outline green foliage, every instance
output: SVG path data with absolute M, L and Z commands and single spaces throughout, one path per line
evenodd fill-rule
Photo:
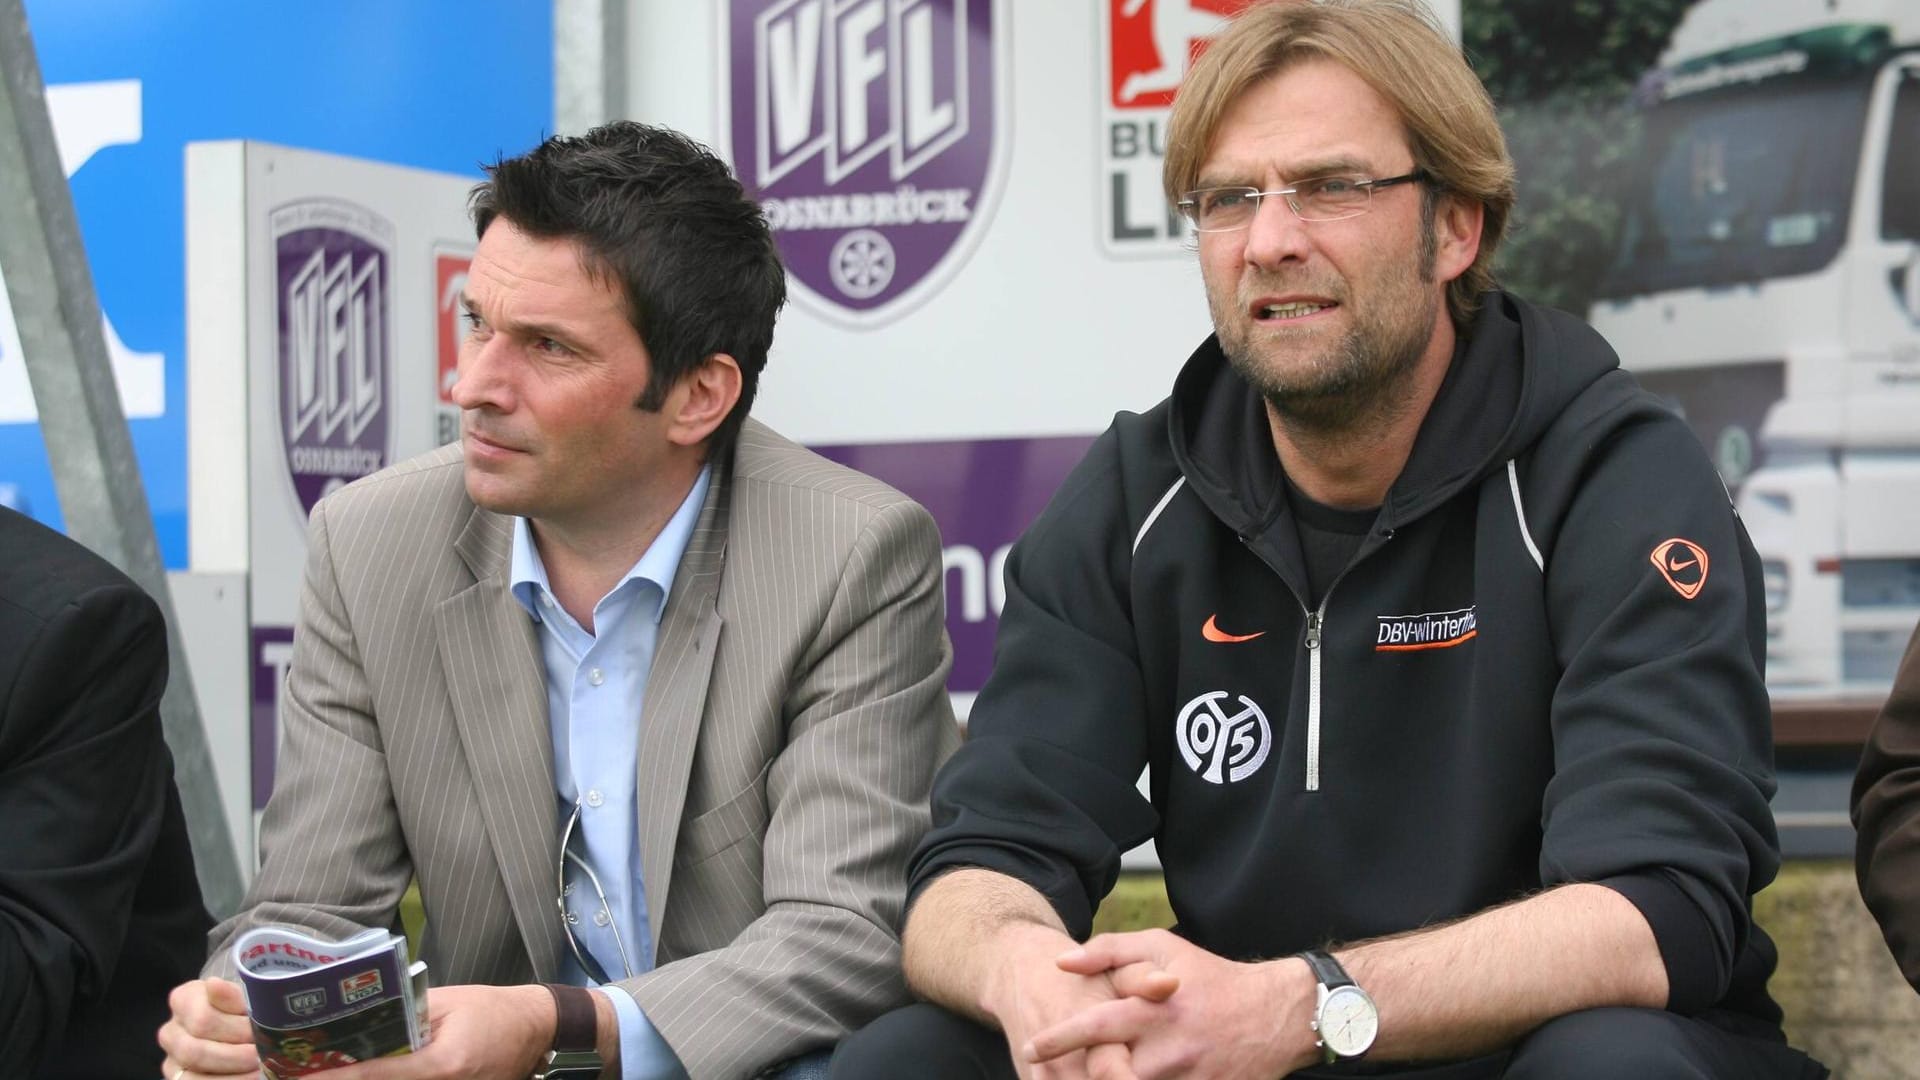
M 1691 0 L 1462 0 L 1462 37 L 1469 59 L 1501 110 L 1502 122 L 1518 172 L 1518 199 L 1496 270 L 1503 285 L 1536 301 L 1584 314 L 1616 250 L 1631 166 L 1638 152 L 1639 123 L 1628 103 L 1633 86 L 1655 63 Z

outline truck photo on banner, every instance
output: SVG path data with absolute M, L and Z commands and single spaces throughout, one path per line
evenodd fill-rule
M 1587 317 L 1619 351 L 1623 364 L 1686 417 L 1716 463 L 1762 559 L 1767 608 L 1767 677 L 1782 724 L 1809 710 L 1846 710 L 1855 728 L 1880 704 L 1920 612 L 1920 271 L 1920 5 L 1907 0 L 1633 0 L 1606 6 L 1605 17 L 1559 3 L 1464 0 L 1465 45 L 1499 104 L 1520 175 L 1520 199 L 1501 275 L 1511 288 Z
M 1589 319 L 1642 384 L 1683 415 L 1716 465 L 1761 559 L 1767 678 L 1775 737 L 1773 815 L 1786 865 L 1753 905 L 1782 958 L 1769 990 L 1786 1011 L 1788 1039 L 1848 1078 L 1911 1076 L 1916 1006 L 1857 890 L 1849 805 L 1862 744 L 1920 612 L 1920 15 L 1913 0 L 1462 0 L 1462 44 L 1497 103 L 1518 173 L 1518 200 L 1497 271 L 1507 288 Z

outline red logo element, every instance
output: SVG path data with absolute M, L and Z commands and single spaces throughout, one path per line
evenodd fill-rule
M 340 980 L 339 987 L 343 1004 L 351 1004 L 380 994 L 383 990 L 383 982 L 381 972 L 377 969 L 369 969 Z
M 1224 26 L 1227 19 L 1246 6 L 1249 0 L 1107 0 L 1110 35 L 1109 73 L 1111 105 L 1123 109 L 1167 108 L 1192 64 Z
M 457 379 L 458 352 L 467 330 L 461 298 L 466 285 L 471 256 L 463 254 L 435 253 L 436 330 L 438 366 L 437 391 L 439 403 L 452 405 L 451 389 Z
M 1265 631 L 1242 635 L 1228 634 L 1217 627 L 1216 616 L 1210 615 L 1202 628 L 1202 635 L 1205 640 L 1216 643 L 1236 643 L 1250 641 L 1264 636 Z
M 1666 581 L 1685 599 L 1691 600 L 1699 594 L 1707 579 L 1709 560 L 1707 550 L 1692 542 L 1679 537 L 1663 541 L 1652 551 L 1650 559 Z

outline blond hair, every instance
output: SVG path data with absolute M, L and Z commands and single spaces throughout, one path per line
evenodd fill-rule
M 1435 191 L 1479 204 L 1485 213 L 1479 249 L 1473 264 L 1447 287 L 1449 312 L 1456 324 L 1465 327 L 1475 310 L 1479 294 L 1494 286 L 1491 264 L 1504 233 L 1514 198 L 1514 171 L 1490 96 L 1450 39 L 1419 0 L 1267 0 L 1249 5 L 1195 62 L 1174 103 L 1162 183 L 1171 203 L 1193 188 L 1227 110 L 1249 89 L 1304 59 L 1323 58 L 1340 64 L 1369 84 L 1401 116 L 1416 166 L 1429 174 L 1428 207 Z

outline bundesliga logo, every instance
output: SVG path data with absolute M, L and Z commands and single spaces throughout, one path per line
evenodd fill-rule
M 722 96 L 730 153 L 742 182 L 761 200 L 800 301 L 839 321 L 867 327 L 887 321 L 931 296 L 954 275 L 984 228 L 1005 169 L 1004 125 L 1007 21 L 1005 0 L 729 0 L 725 18 L 728 40 Z
M 393 226 L 363 208 L 333 200 L 312 200 L 283 206 L 272 215 L 280 418 L 285 460 L 304 516 L 328 491 L 384 467 L 389 453 L 388 391 L 390 254 Z
M 378 969 L 370 969 L 340 980 L 339 987 L 343 1003 L 350 1004 L 378 995 L 383 991 L 383 982 L 381 974 Z
M 1248 0 L 1095 0 L 1101 8 L 1103 75 L 1101 134 L 1102 156 L 1100 185 L 1104 204 L 1100 236 L 1107 251 L 1115 255 L 1165 255 L 1182 253 L 1187 226 L 1162 195 L 1160 176 L 1172 103 L 1194 60 Z
M 461 300 L 466 288 L 471 260 L 471 251 L 435 249 L 434 256 L 435 267 L 436 387 L 436 441 L 441 446 L 459 439 L 460 409 L 454 404 L 451 393 L 458 376 L 457 368 L 459 351 L 469 329 Z

